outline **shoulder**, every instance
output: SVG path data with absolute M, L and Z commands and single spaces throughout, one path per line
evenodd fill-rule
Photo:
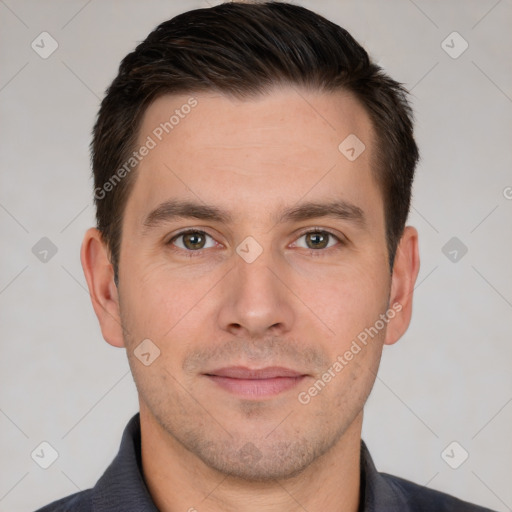
M 379 473 L 391 487 L 403 497 L 411 509 L 420 512 L 430 512 L 435 509 L 438 512 L 494 512 L 489 509 L 463 501 L 451 495 L 422 486 L 402 478 L 385 473 Z
M 92 490 L 81 491 L 53 502 L 37 510 L 36 512 L 88 512 L 92 511 Z

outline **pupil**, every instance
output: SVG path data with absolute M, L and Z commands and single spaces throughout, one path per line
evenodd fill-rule
M 185 245 L 190 248 L 201 248 L 204 242 L 204 238 L 201 234 L 197 233 L 190 233 L 185 235 L 184 239 L 185 241 Z
M 327 240 L 327 236 L 326 236 L 322 233 L 313 233 L 309 235 L 308 242 L 308 246 L 311 248 L 322 248 L 326 246 Z M 309 243 L 312 242 L 312 244 Z

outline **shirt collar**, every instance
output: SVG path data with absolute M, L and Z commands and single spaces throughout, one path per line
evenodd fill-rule
M 92 503 L 94 512 L 124 512 L 135 509 L 139 512 L 159 512 L 152 500 L 142 475 L 141 449 L 140 416 L 138 412 L 129 422 L 124 431 L 119 452 L 93 489 Z M 394 512 L 398 510 L 408 510 L 408 506 L 402 493 L 377 471 L 365 443 L 361 440 L 360 462 L 361 466 L 361 504 L 358 512 Z
M 128 423 L 123 434 L 119 451 L 117 455 L 93 489 L 92 508 L 94 512 L 125 512 L 133 510 L 140 512 L 159 512 L 152 500 L 142 475 L 140 417 L 138 412 Z
M 391 480 L 385 478 L 382 474 L 378 472 L 374 464 L 367 447 L 363 440 L 361 440 L 360 464 L 361 466 L 361 504 L 359 512 L 385 512 L 408 511 L 409 507 L 404 495 L 398 487 L 394 486 Z

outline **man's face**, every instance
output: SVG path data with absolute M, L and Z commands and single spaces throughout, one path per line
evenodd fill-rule
M 363 108 L 347 93 L 320 94 L 283 88 L 252 100 L 240 101 L 211 93 L 194 95 L 197 105 L 189 109 L 191 95 L 161 97 L 147 108 L 139 133 L 137 149 L 151 137 L 156 144 L 140 162 L 124 215 L 120 260 L 119 303 L 127 353 L 139 393 L 142 417 L 151 418 L 172 443 L 177 443 L 212 468 L 248 479 L 271 479 L 294 475 L 335 445 L 362 417 L 362 408 L 374 382 L 386 329 L 381 329 L 340 369 L 332 366 L 363 330 L 372 327 L 387 309 L 391 283 L 386 246 L 383 199 L 370 168 L 375 145 L 371 123 Z M 354 161 L 350 147 L 341 151 L 337 146 L 353 134 L 367 147 Z M 172 215 L 184 202 L 197 205 L 197 217 Z M 178 109 L 182 114 L 169 133 L 158 129 Z M 142 359 L 151 360 L 160 349 L 160 356 L 147 366 L 141 362 L 139 344 L 148 339 Z M 331 367 L 331 380 L 308 391 Z M 318 206 L 300 209 L 310 203 Z

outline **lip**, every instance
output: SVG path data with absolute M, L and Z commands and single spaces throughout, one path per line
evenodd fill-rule
M 291 389 L 306 377 L 306 375 L 291 369 L 280 367 L 268 367 L 260 369 L 252 369 L 239 366 L 216 369 L 204 374 L 209 379 L 225 390 L 239 396 L 246 398 L 261 398 L 272 397 Z

